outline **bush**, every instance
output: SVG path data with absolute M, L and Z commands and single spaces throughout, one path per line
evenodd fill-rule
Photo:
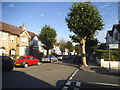
M 43 53 L 38 51 L 34 51 L 34 54 L 31 56 L 33 56 L 41 61 L 44 54 Z
M 96 58 L 97 57 L 100 59 L 109 60 L 109 50 L 97 50 L 95 56 L 96 54 Z M 120 49 L 116 49 L 118 50 L 110 50 L 110 60 L 120 61 L 120 57 L 119 52 L 120 54 Z

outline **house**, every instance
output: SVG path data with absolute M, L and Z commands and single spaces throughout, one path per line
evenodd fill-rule
M 31 47 L 32 45 L 32 49 L 36 51 L 38 51 L 42 53 L 46 52 L 45 51 L 43 47 L 42 47 L 44 44 L 43 45 L 39 39 L 39 35 L 36 34 L 32 32 L 28 31 L 29 35 L 31 36 L 30 45 Z
M 112 30 L 110 30 L 107 32 L 106 39 L 106 43 L 107 45 L 111 43 L 113 43 L 113 34 Z
M 23 25 L 19 27 L 12 25 L 9 24 L 4 22 L 0 22 L 0 37 L 3 37 L 1 38 L 0 39 L 0 55 L 5 55 L 9 56 L 14 55 L 20 55 L 18 56 L 29 55 L 30 53 L 30 49 L 32 45 L 32 49 L 39 52 L 44 53 L 42 54 L 46 55 L 47 49 L 46 51 L 43 47 L 44 43 L 43 45 L 39 39 L 39 35 L 38 35 L 33 32 L 28 31 L 27 32 L 26 27 L 23 23 Z M 59 48 L 59 45 L 56 43 L 53 49 L 49 50 L 49 54 L 50 53 L 53 51 L 55 51 L 56 54 L 61 54 L 61 52 Z
M 106 45 L 111 44 L 119 44 L 120 46 L 120 24 L 117 24 L 113 25 L 113 26 L 112 30 L 110 30 L 108 31 L 105 39 L 106 39 Z
M 2 53 L 2 55 L 8 55 L 6 56 L 14 55 L 18 55 L 20 56 L 25 55 L 29 55 L 29 42 L 31 37 L 30 36 L 26 30 L 25 27 L 27 26 L 23 25 L 20 27 L 19 27 L 5 23 L 6 22 L 0 22 L 1 23 L 0 28 L 0 35 L 2 38 L 0 40 L 1 43 L 0 50 L 1 48 L 0 53 Z
M 52 52 L 58 54 L 56 55 L 61 55 L 62 54 L 60 48 L 59 47 L 60 43 L 58 42 L 56 42 L 53 49 L 52 48 Z

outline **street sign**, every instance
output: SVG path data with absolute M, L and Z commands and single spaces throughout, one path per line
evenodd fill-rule
M 119 45 L 117 44 L 109 44 L 109 49 L 118 49 L 119 47 Z

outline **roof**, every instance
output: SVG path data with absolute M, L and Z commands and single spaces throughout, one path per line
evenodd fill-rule
M 114 29 L 115 27 L 120 34 L 120 24 L 114 24 L 113 27 L 112 32 Z
M 34 33 L 29 31 L 27 31 L 31 37 L 32 40 L 34 36 L 35 36 L 39 37 L 40 36 Z
M 1 26 L 0 24 L 0 30 L 3 31 L 8 32 L 12 34 L 19 35 L 24 32 L 21 28 L 13 25 L 8 24 L 4 22 L 2 22 L 0 21 Z
M 12 34 L 19 35 L 23 33 L 24 32 L 21 28 L 7 23 L 3 22 L 0 21 L 1 26 L 0 24 L 0 30 L 5 31 L 3 32 L 8 32 Z M 35 36 L 39 37 L 40 36 L 32 32 L 26 30 L 31 37 L 31 39 Z
M 56 41 L 55 46 L 59 46 L 61 44 L 57 42 Z
M 108 34 L 113 37 L 113 31 L 111 30 L 112 31 L 108 31 Z

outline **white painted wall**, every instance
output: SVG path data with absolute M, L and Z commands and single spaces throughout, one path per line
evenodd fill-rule
M 23 46 L 19 47 L 19 54 L 20 56 L 29 55 L 29 47 L 28 47 Z
M 103 59 L 98 60 L 100 59 L 96 59 L 97 63 L 102 67 L 109 68 L 109 64 L 110 64 L 110 68 L 114 69 L 115 68 L 120 68 L 120 61 L 109 61 L 111 62 L 107 61 L 103 61 L 105 60 Z
M 0 56 L 2 56 L 2 49 L 0 49 Z

